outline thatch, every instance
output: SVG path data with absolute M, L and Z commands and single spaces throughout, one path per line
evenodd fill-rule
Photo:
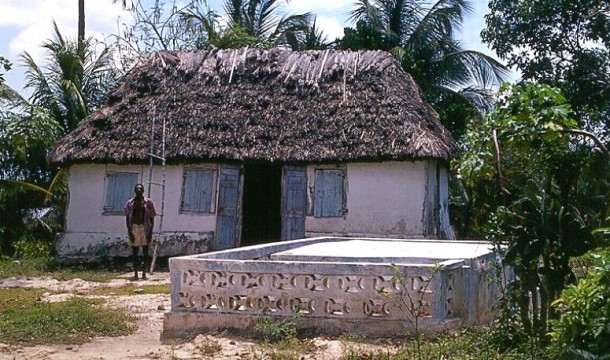
M 378 51 L 351 52 L 334 50 L 297 52 L 281 50 L 238 49 L 186 52 L 159 52 L 143 65 L 132 70 L 123 84 L 113 91 L 106 104 L 83 121 L 78 128 L 60 141 L 50 155 L 50 161 L 56 163 L 110 162 L 115 163 L 141 162 L 147 160 L 150 150 L 151 120 L 155 118 L 155 151 L 159 153 L 162 118 L 166 119 L 166 157 L 169 162 L 188 162 L 206 160 L 258 160 L 292 162 L 366 161 L 432 158 L 448 160 L 456 156 L 457 148 L 451 136 L 421 97 L 418 87 L 410 76 L 401 69 L 389 53 Z

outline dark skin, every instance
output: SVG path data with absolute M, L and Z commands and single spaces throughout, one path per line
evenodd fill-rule
M 145 215 L 144 204 L 144 187 L 139 184 L 134 188 L 135 198 L 132 219 L 133 224 L 143 224 Z M 134 279 L 138 281 L 138 275 L 139 259 L 138 255 L 140 247 L 142 248 L 142 252 L 144 256 L 142 275 L 142 279 L 146 279 L 146 267 L 149 262 L 148 245 L 143 246 L 132 246 L 132 257 L 134 265 Z M 128 231 L 128 235 L 131 243 L 135 242 L 135 237 L 129 225 L 129 222 L 126 216 L 126 224 Z M 152 239 L 152 232 L 145 235 L 149 244 Z M 154 227 L 154 217 L 151 221 L 151 223 Z

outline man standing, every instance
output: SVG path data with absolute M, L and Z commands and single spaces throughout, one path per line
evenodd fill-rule
M 146 270 L 149 263 L 149 257 L 148 250 L 151 242 L 154 223 L 154 219 L 156 213 L 152 199 L 144 197 L 144 188 L 142 184 L 137 184 L 134 188 L 135 196 L 127 201 L 125 206 L 126 224 L 130 242 L 132 247 L 132 254 L 134 266 L 134 279 L 138 280 L 139 257 L 138 256 L 139 248 L 142 247 L 144 257 L 142 275 L 142 279 L 146 279 Z

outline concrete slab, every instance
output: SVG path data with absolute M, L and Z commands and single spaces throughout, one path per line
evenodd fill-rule
M 270 259 L 280 261 L 312 261 L 374 263 L 417 264 L 430 264 L 441 263 L 447 260 L 464 260 L 478 258 L 492 253 L 494 249 L 488 242 L 458 241 L 449 242 L 445 241 L 423 240 L 386 240 L 358 239 L 351 240 L 315 243 L 298 247 L 292 249 L 271 254 Z

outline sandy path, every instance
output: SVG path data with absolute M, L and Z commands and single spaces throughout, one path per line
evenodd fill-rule
M 0 359 L 35 359 L 66 360 L 81 359 L 85 360 L 144 359 L 266 359 L 265 352 L 252 340 L 234 337 L 226 333 L 201 335 L 191 341 L 166 345 L 160 341 L 164 313 L 170 310 L 170 296 L 162 294 L 153 295 L 105 296 L 108 306 L 127 309 L 129 313 L 138 316 L 137 330 L 129 336 L 115 337 L 99 337 L 80 345 L 48 345 L 30 347 L 14 346 L 0 344 Z M 120 287 L 130 283 L 141 285 L 169 283 L 169 272 L 154 273 L 147 281 L 129 282 L 130 274 L 124 274 L 108 283 L 92 283 L 78 279 L 62 282 L 48 278 L 12 278 L 0 280 L 0 287 L 21 287 L 44 288 L 63 293 L 59 295 L 44 294 L 42 301 L 59 301 L 72 296 L 86 296 L 88 290 L 102 286 Z M 327 360 L 340 359 L 343 352 L 343 344 L 338 340 L 317 338 L 313 340 L 316 347 L 315 353 L 303 355 L 301 359 L 316 359 Z M 367 346 L 368 350 L 378 349 L 387 351 L 387 344 L 377 346 Z

